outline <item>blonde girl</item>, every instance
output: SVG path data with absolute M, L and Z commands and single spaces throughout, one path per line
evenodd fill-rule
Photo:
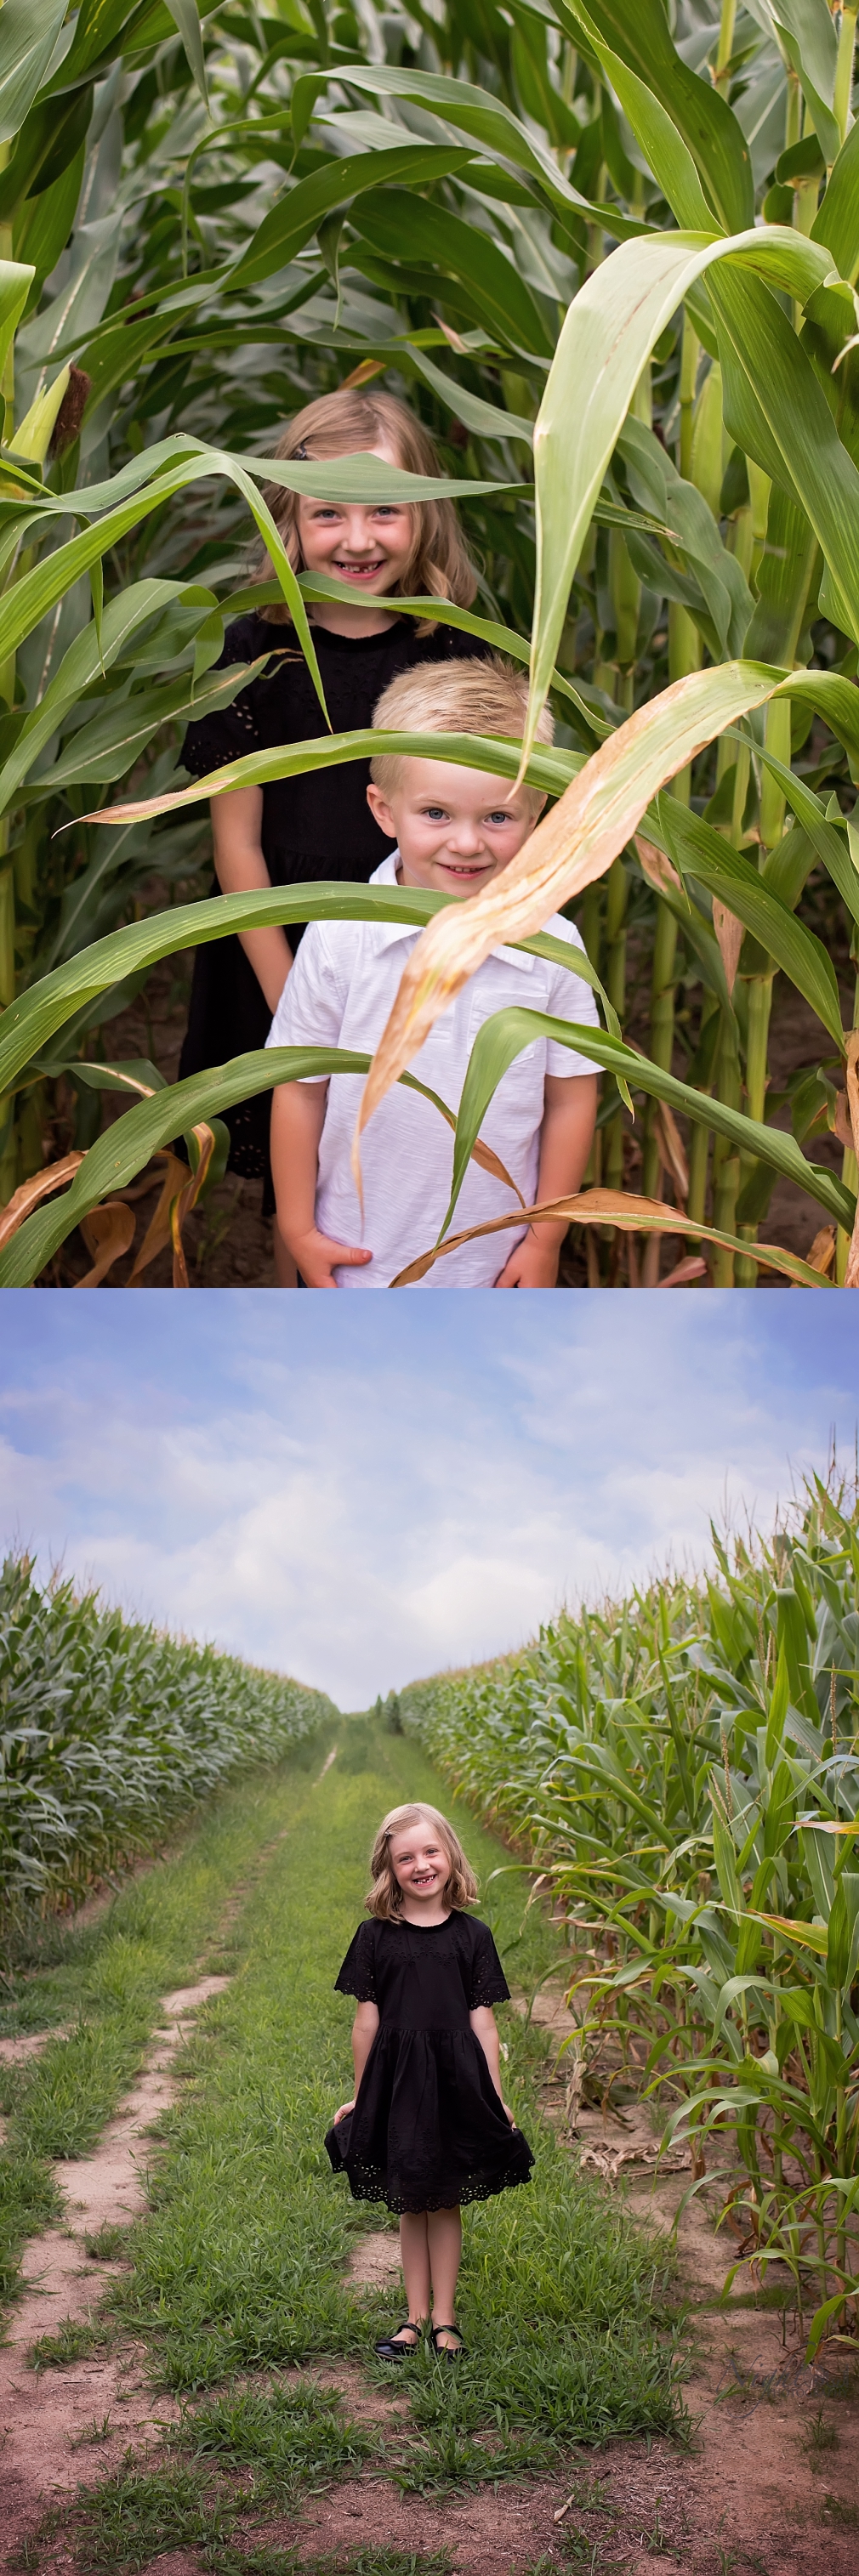
M 352 2038 L 356 2094 L 338 2109 L 326 2142 L 333 2169 L 346 2172 L 354 2199 L 383 2200 L 398 2214 L 408 2319 L 374 2346 L 382 2361 L 400 2363 L 416 2350 L 426 2325 L 436 2354 L 452 2361 L 465 2349 L 455 2321 L 455 2296 L 461 2251 L 461 2204 L 487 2198 L 529 2179 L 533 2155 L 502 2097 L 494 2004 L 510 1995 L 489 1926 L 464 1911 L 478 1896 L 475 1878 L 452 1826 L 435 1808 L 421 1804 L 396 1807 L 383 1820 L 373 1845 L 367 1921 L 357 1929 L 335 1983 L 338 1990 L 357 1998 Z
M 416 663 L 484 653 L 464 632 L 390 615 L 385 598 L 417 594 L 470 606 L 477 586 L 452 502 L 342 506 L 271 488 L 265 492 L 294 569 L 336 578 L 354 594 L 354 601 L 318 604 L 309 610 L 326 700 L 334 732 L 367 729 L 378 698 L 398 674 Z M 391 847 L 366 805 L 369 763 L 356 762 L 222 795 L 212 805 L 215 870 L 220 891 L 234 893 L 311 880 L 368 881 Z M 251 752 L 320 736 L 324 729 L 319 703 L 285 606 L 280 602 L 239 618 L 227 628 L 221 663 L 231 666 L 269 656 L 265 669 L 224 710 L 188 727 L 182 755 L 186 768 L 198 778 Z M 212 943 L 196 953 L 188 1031 L 179 1068 L 183 1076 L 263 1045 L 304 927 L 298 922 Z M 441 471 L 431 440 L 405 404 L 386 392 L 344 387 L 307 405 L 288 426 L 274 454 L 304 462 L 367 452 L 394 466 L 427 476 Z M 228 1111 L 232 1169 L 264 1182 L 263 1212 L 273 1213 L 268 1144 L 270 1095 L 263 1094 Z M 277 1260 L 283 1284 L 294 1284 L 294 1269 L 284 1253 Z M 272 577 L 266 557 L 256 569 L 260 584 Z

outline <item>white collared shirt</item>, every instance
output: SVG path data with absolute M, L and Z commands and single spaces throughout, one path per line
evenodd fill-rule
M 352 1139 L 365 1076 L 331 1076 L 319 1154 L 315 1223 L 325 1235 L 352 1246 L 370 1246 L 372 1262 L 336 1273 L 338 1287 L 387 1287 L 400 1270 L 435 1244 L 451 1195 L 453 1133 L 431 1104 L 399 1084 L 389 1091 L 362 1137 L 364 1224 L 350 1167 Z M 372 1054 L 379 1044 L 418 930 L 406 924 L 349 920 L 308 925 L 273 1019 L 267 1045 L 321 1045 Z M 437 1021 L 408 1069 L 457 1112 L 471 1050 L 482 1023 L 500 1010 L 515 1004 L 572 1022 L 599 1025 L 592 989 L 564 967 L 506 946 L 492 953 Z M 483 1120 L 480 1134 L 514 1176 L 526 1204 L 532 1203 L 537 1178 L 546 1075 L 572 1077 L 594 1071 L 587 1059 L 549 1039 L 529 1043 L 504 1075 Z M 491 1287 L 527 1228 L 522 1225 L 463 1246 L 437 1263 L 420 1284 L 432 1288 Z M 471 1161 L 455 1211 L 453 1232 L 507 1213 L 517 1205 L 514 1193 Z M 577 929 L 560 915 L 544 925 L 550 935 L 582 948 Z M 373 884 L 396 884 L 396 851 L 374 871 Z

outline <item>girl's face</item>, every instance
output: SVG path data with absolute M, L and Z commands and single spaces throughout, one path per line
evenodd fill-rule
M 445 1846 L 428 1820 L 421 1820 L 416 1826 L 401 1831 L 392 1837 L 389 1848 L 394 1875 L 404 1895 L 420 1905 L 438 1903 L 450 1873 L 450 1858 Z
M 296 526 L 304 569 L 310 573 L 322 573 L 349 585 L 357 596 L 381 597 L 393 591 L 405 576 L 414 546 L 413 512 L 410 507 L 398 504 L 340 505 L 300 496 L 297 503 Z M 398 462 L 390 450 L 381 445 L 368 452 L 394 466 Z

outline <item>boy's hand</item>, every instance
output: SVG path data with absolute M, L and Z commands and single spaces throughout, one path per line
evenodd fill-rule
M 548 1226 L 529 1230 L 515 1249 L 494 1284 L 496 1288 L 553 1288 L 557 1286 L 560 1246 L 556 1227 Z
M 337 1284 L 331 1274 L 336 1267 L 366 1265 L 373 1257 L 371 1251 L 363 1248 L 347 1246 L 327 1237 L 314 1227 L 302 1235 L 290 1234 L 288 1248 L 307 1287 L 317 1289 L 334 1289 Z

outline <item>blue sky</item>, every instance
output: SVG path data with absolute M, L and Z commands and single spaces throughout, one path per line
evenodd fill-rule
M 43 1572 L 59 1558 L 77 1578 L 93 1577 L 112 1601 L 325 1687 L 343 1707 L 358 1707 L 412 1677 L 519 1644 L 560 1605 L 644 1578 L 668 1560 L 703 1562 L 710 1518 L 770 1522 L 806 1469 L 824 1469 L 832 1430 L 851 1465 L 859 1404 L 857 1312 L 850 1297 L 778 1292 L 351 1299 L 137 1292 L 79 1296 L 7 1291 L 0 1302 L 0 1536 L 36 1548 Z

